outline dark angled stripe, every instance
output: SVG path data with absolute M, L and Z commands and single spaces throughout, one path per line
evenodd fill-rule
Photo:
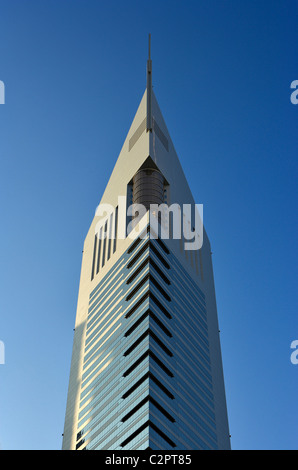
M 133 252 L 134 250 L 144 238 L 143 239 L 141 235 L 140 237 L 138 237 L 128 249 L 127 252 L 129 254 Z M 144 234 L 146 232 L 148 233 L 150 230 L 149 224 L 146 229 L 142 232 Z
M 172 337 L 171 333 L 168 329 L 159 319 L 155 314 L 148 309 L 127 331 L 124 336 L 126 337 L 130 335 L 148 316 L 160 327 L 167 336 Z
M 166 411 L 164 407 L 159 404 L 153 397 L 149 396 L 149 400 L 163 415 L 167 417 L 167 419 L 173 423 L 175 422 L 175 420 L 171 414 L 167 411 Z
M 151 274 L 149 274 L 149 278 L 153 285 L 156 287 L 166 300 L 170 302 L 171 300 L 170 296 L 167 293 L 160 285 L 156 280 Z
M 153 244 L 151 242 L 150 247 L 150 248 L 157 257 L 161 262 L 167 269 L 170 269 L 170 265 L 168 263 L 163 257 Z
M 150 427 L 166 441 L 170 445 L 173 447 L 176 447 L 176 444 L 162 431 L 157 427 L 154 423 L 150 422 Z
M 170 296 L 167 293 L 160 285 L 152 275 L 153 274 L 147 273 L 144 277 L 129 293 L 126 297 L 126 301 L 129 301 L 146 283 L 149 280 L 163 296 L 166 300 L 170 302 L 171 300 Z
M 176 444 L 162 431 L 155 425 L 152 421 L 148 420 L 121 443 L 121 447 L 124 447 L 139 434 L 145 429 L 148 427 L 150 427 L 166 441 L 172 447 L 176 447 Z
M 136 405 L 132 410 L 123 417 L 121 421 L 124 422 L 126 421 L 135 413 L 144 405 L 148 402 L 149 402 L 149 396 L 147 396 Z
M 149 241 L 147 241 L 143 246 L 136 254 L 132 259 L 127 265 L 127 268 L 130 269 L 138 260 L 142 255 L 149 247 Z
M 162 362 L 152 351 L 148 350 L 137 359 L 123 374 L 123 377 L 129 376 L 131 372 L 149 356 L 154 360 L 154 361 L 167 375 L 171 377 L 174 377 L 174 375 Z
M 150 311 L 149 315 L 154 321 L 164 332 L 167 336 L 172 337 L 172 335 L 170 331 L 168 329 L 160 320 L 154 313 Z
M 169 264 L 163 257 L 158 250 L 149 239 L 140 249 L 127 265 L 127 268 L 130 269 L 138 260 L 147 249 L 150 248 L 153 252 L 167 269 L 171 269 Z M 165 246 L 158 238 L 157 241 L 158 242 Z
M 148 336 L 152 337 L 162 350 L 172 358 L 173 354 L 163 343 L 157 336 L 154 332 L 149 329 L 148 329 L 126 350 L 123 355 L 128 356 L 144 339 Z
M 167 310 L 155 296 L 152 292 L 147 291 L 134 305 L 130 310 L 126 313 L 125 318 L 129 318 L 142 304 L 146 299 L 150 298 L 164 315 L 168 318 L 171 319 L 172 317 L 168 311 Z
M 158 266 L 151 258 L 150 260 L 150 264 L 155 270 L 164 281 L 166 284 L 170 285 L 171 283 L 169 279 L 167 277 Z
M 173 356 L 173 354 L 163 343 L 157 336 L 153 331 L 149 330 L 149 334 L 151 338 L 155 341 L 164 352 L 171 357 Z
M 150 426 L 149 425 L 150 421 L 149 420 L 146 422 L 141 426 L 126 439 L 121 443 L 121 447 L 124 447 L 139 434 L 145 429 Z
M 170 285 L 171 283 L 170 281 L 155 262 L 148 256 L 139 266 L 128 279 L 125 284 L 130 284 L 147 265 L 150 264 L 163 280 L 166 284 Z
M 148 372 L 140 379 L 129 389 L 123 394 L 122 399 L 124 399 L 126 398 L 138 388 L 143 383 L 148 379 L 149 379 L 149 372 Z
M 126 297 L 126 301 L 132 300 L 131 299 L 146 283 L 149 279 L 150 278 L 150 274 L 148 273 L 130 292 Z
M 147 330 L 124 352 L 123 356 L 128 356 L 149 334 L 149 330 Z
M 149 376 L 150 380 L 152 380 L 167 396 L 173 400 L 175 398 L 173 394 L 155 377 L 151 372 L 149 372 Z
M 166 245 L 162 242 L 160 238 L 157 238 L 156 240 L 159 245 L 166 254 L 170 254 L 170 252 Z
M 168 376 L 173 377 L 174 377 L 174 375 L 162 362 L 152 351 L 149 351 L 149 355 L 156 363 Z
M 126 337 L 128 337 L 149 315 L 150 311 L 148 310 L 147 310 L 132 326 L 128 329 L 124 335 Z
M 123 377 L 125 377 L 127 376 L 140 364 L 149 356 L 149 351 L 147 351 L 143 354 L 123 373 Z
M 155 296 L 155 295 L 150 292 L 150 298 L 165 315 L 167 318 L 171 319 L 172 317 L 168 311 L 167 310 Z
M 147 264 L 148 265 L 150 260 L 149 257 L 143 261 L 140 265 L 128 279 L 126 282 L 126 284 L 130 284 L 138 275 L 144 268 Z
M 142 377 L 131 387 L 123 394 L 122 399 L 125 399 L 130 395 L 139 387 L 149 378 L 151 380 L 159 387 L 161 391 L 171 399 L 173 400 L 175 398 L 173 394 L 150 372 L 148 372 Z
M 145 300 L 149 298 L 150 292 L 146 292 L 134 305 L 129 311 L 129 312 L 126 313 L 125 318 L 129 318 L 140 306 Z
M 153 404 L 167 419 L 173 423 L 175 422 L 175 420 L 172 415 L 165 410 L 154 398 L 149 395 L 142 400 L 132 409 L 123 417 L 121 421 L 124 422 L 128 420 L 134 414 L 143 406 L 147 403 L 149 402 Z

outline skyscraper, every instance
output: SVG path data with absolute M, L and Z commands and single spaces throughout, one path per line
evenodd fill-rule
M 184 228 L 183 207 L 188 204 L 194 209 L 195 203 L 152 89 L 152 69 L 149 46 L 146 89 L 84 243 L 63 441 L 63 449 L 164 450 L 229 449 L 230 444 L 210 244 L 204 229 L 201 249 L 186 250 L 185 236 L 173 237 L 174 221 L 150 210 L 152 206 L 180 208 L 181 224 Z M 143 213 L 131 211 L 131 207 L 146 207 Z M 162 236 L 161 225 L 169 235 L 166 239 Z

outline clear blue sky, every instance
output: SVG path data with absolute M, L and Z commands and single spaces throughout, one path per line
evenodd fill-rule
M 290 363 L 290 343 L 298 338 L 297 303 L 297 174 L 298 106 L 290 102 L 290 82 L 297 80 L 298 0 L 119 1 L 83 0 L 0 0 L 0 79 L 5 83 L 6 103 L 0 106 L 0 215 L 1 219 L 0 286 L 0 340 L 5 343 L 5 364 L 0 366 L 0 448 L 5 449 L 61 449 L 83 241 L 145 89 L 148 32 L 152 34 L 153 81 L 155 93 L 196 202 L 204 204 L 204 220 L 212 247 L 232 448 L 237 449 L 298 449 L 298 420 L 297 403 L 298 367 Z

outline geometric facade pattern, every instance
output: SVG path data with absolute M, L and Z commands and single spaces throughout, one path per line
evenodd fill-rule
M 175 449 L 217 449 L 217 443 L 209 352 L 208 333 L 204 294 L 194 283 L 161 240 L 150 239 L 149 232 L 145 239 L 134 242 L 106 276 L 91 293 L 84 353 L 84 361 L 80 400 L 80 407 L 76 449 Z M 112 306 L 109 300 L 112 296 Z

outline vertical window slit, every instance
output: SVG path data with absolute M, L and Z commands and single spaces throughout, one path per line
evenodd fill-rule
M 118 205 L 115 210 L 114 230 L 114 238 L 113 249 L 113 253 L 115 253 L 117 244 L 118 225 Z
M 113 213 L 111 213 L 109 223 L 109 230 L 108 241 L 108 245 L 107 260 L 109 260 L 111 255 L 111 249 L 112 231 L 113 217 Z
M 106 249 L 107 230 L 107 220 L 104 227 L 104 229 L 103 238 L 104 236 L 103 245 L 102 262 L 102 267 L 103 267 L 105 263 Z
M 96 273 L 98 273 L 100 268 L 100 260 L 101 252 L 102 236 L 102 227 L 100 228 L 99 237 L 98 247 L 97 260 L 97 266 Z
M 92 281 L 94 277 L 95 261 L 96 257 L 97 241 L 97 234 L 95 234 L 94 243 L 93 257 L 92 266 L 91 279 Z

